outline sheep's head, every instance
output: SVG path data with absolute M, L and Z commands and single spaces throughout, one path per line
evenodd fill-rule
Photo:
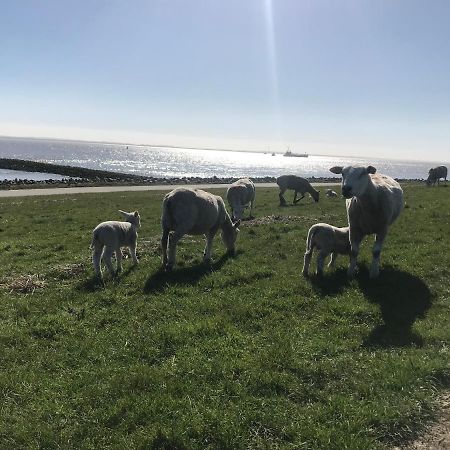
M 245 208 L 245 206 L 240 204 L 236 204 L 231 206 L 232 214 L 232 220 L 241 220 L 243 216 Z
M 130 223 L 134 225 L 138 228 L 139 228 L 141 224 L 140 220 L 140 216 L 138 211 L 130 212 L 130 213 L 120 210 L 119 209 L 119 213 L 121 213 L 125 221 Z
M 372 166 L 363 167 L 357 166 L 350 166 L 344 167 L 340 166 L 336 166 L 329 169 L 333 173 L 342 175 L 342 194 L 345 198 L 358 197 L 364 194 L 370 181 L 370 174 L 374 174 L 376 172 L 376 168 Z
M 234 255 L 235 253 L 235 244 L 239 230 L 239 226 L 241 222 L 240 220 L 233 223 L 231 221 L 224 224 L 223 228 L 221 233 L 222 239 L 229 254 Z

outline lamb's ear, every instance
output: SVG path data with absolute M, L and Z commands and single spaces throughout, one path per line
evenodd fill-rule
M 367 173 L 372 174 L 376 173 L 376 168 L 372 166 L 369 166 L 367 168 L 366 167 Z
M 330 172 L 337 174 L 341 174 L 343 169 L 343 166 L 335 166 L 331 168 L 330 167 Z
M 241 220 L 240 219 L 236 221 L 233 225 L 236 230 L 239 231 L 238 227 L 240 226 L 241 222 Z
M 124 211 L 120 210 L 117 211 L 121 214 L 123 215 L 121 216 L 128 217 L 128 213 Z
M 135 211 L 134 214 L 135 217 L 138 217 L 139 216 L 139 212 L 137 211 Z

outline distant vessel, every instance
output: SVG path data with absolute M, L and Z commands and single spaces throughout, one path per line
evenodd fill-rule
M 276 154 L 274 153 L 272 153 L 272 156 L 276 156 Z
M 287 150 L 283 155 L 283 156 L 288 157 L 307 157 L 310 156 L 306 153 L 294 153 L 289 150 Z

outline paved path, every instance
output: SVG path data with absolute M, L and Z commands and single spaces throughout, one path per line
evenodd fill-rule
M 89 187 L 46 188 L 7 190 L 0 190 L 0 198 L 31 196 L 43 196 L 52 195 L 94 193 L 122 192 L 129 191 L 168 191 L 178 187 L 185 187 L 203 189 L 220 189 L 227 188 L 229 184 L 210 184 L 170 185 L 171 184 L 163 185 L 125 186 L 111 186 Z M 277 187 L 276 183 L 255 183 L 255 186 L 260 187 Z M 339 183 L 312 183 L 314 187 L 335 186 Z

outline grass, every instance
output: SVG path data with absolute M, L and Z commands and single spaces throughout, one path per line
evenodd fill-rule
M 302 448 L 309 449 L 382 448 L 410 441 L 434 419 L 439 391 L 450 386 L 449 353 L 450 323 L 449 304 L 450 258 L 448 193 L 445 187 L 430 189 L 417 185 L 405 186 L 406 209 L 391 229 L 382 256 L 382 270 L 379 280 L 369 281 L 370 243 L 363 244 L 358 277 L 348 282 L 346 275 L 347 258 L 339 257 L 336 270 L 326 272 L 323 280 L 301 278 L 300 274 L 307 230 L 313 223 L 322 221 L 342 226 L 346 223 L 344 205 L 340 199 L 302 200 L 299 205 L 280 209 L 276 189 L 257 188 L 256 221 L 242 223 L 236 258 L 227 258 L 219 236 L 215 240 L 212 266 L 202 265 L 201 258 L 204 243 L 201 237 L 186 237 L 179 247 L 177 268 L 169 274 L 160 271 L 159 221 L 162 193 L 156 192 L 0 199 L 0 408 L 0 448 L 163 448 L 167 449 L 240 448 Z M 134 269 L 126 259 L 123 273 L 116 279 L 105 278 L 105 285 L 94 280 L 90 259 L 90 232 L 99 221 L 118 218 L 117 209 L 139 209 L 143 221 L 139 239 L 140 265 Z

